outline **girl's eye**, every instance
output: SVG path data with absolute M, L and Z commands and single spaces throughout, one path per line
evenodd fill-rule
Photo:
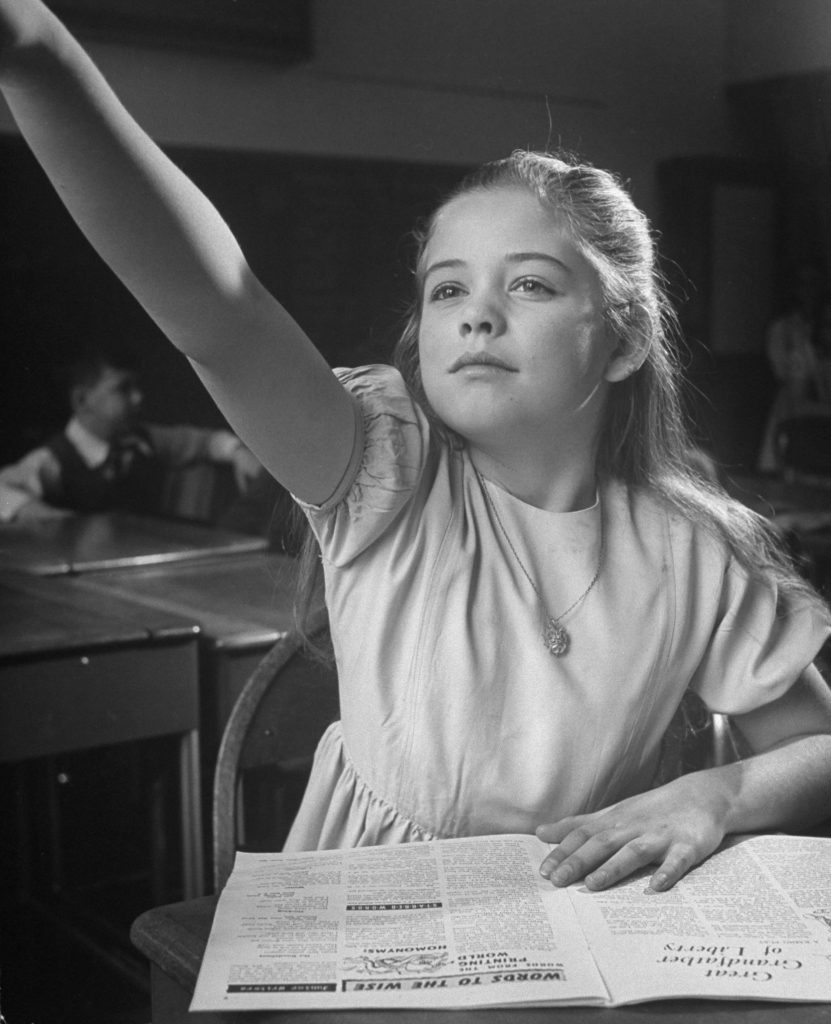
M 461 289 L 458 285 L 452 284 L 442 284 L 433 289 L 430 293 L 430 301 L 440 301 L 455 298 L 461 293 Z
M 513 290 L 529 294 L 553 294 L 553 289 L 537 279 L 531 278 L 522 278 L 513 285 Z

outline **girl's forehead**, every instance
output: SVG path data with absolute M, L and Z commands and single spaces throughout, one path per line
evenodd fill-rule
M 539 199 L 524 188 L 515 186 L 478 190 L 453 198 L 439 210 L 433 222 L 424 254 L 434 254 L 439 250 L 459 250 L 452 255 L 460 256 L 464 250 L 481 251 L 483 246 L 498 248 L 502 246 L 519 251 L 530 251 L 543 244 L 565 246 L 575 249 L 563 219 L 555 209 L 544 205 Z
M 563 215 L 555 208 L 545 204 L 529 191 L 519 186 L 506 186 L 466 193 L 451 200 L 440 210 L 434 221 L 419 263 L 418 274 L 422 281 L 432 266 L 446 262 L 481 263 L 515 262 L 518 254 L 542 254 L 552 257 L 580 276 L 596 278 L 596 270 L 576 243 Z

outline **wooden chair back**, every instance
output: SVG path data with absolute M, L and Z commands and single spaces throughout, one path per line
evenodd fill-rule
M 307 781 L 317 743 L 327 726 L 339 716 L 339 704 L 335 667 L 309 651 L 299 634 L 290 631 L 275 643 L 248 679 L 234 705 L 223 732 L 215 768 L 213 802 L 213 856 L 215 889 L 221 890 L 230 873 L 237 848 L 281 849 Z M 326 638 L 326 609 L 320 609 L 313 617 L 309 636 L 318 641 Z

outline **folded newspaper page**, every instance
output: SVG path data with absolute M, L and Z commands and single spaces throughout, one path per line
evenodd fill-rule
M 768 834 L 734 840 L 680 881 L 673 889 L 658 895 L 639 878 L 598 894 L 577 885 L 568 890 L 585 935 L 615 1003 L 630 1003 L 665 998 L 730 998 L 820 1002 L 831 1002 L 831 839 Z
M 604 1005 L 683 997 L 831 1001 L 831 840 L 783 836 L 748 837 L 732 842 L 665 894 L 650 890 L 646 873 L 605 892 L 592 892 L 579 884 L 562 891 L 540 877 L 538 867 L 549 847 L 531 835 L 501 835 L 395 846 L 293 854 L 239 853 L 231 878 L 221 896 L 190 1009 L 219 1011 L 356 1008 L 457 1008 L 519 1004 Z
M 539 864 L 549 848 L 532 836 L 509 835 L 304 854 L 237 854 L 234 870 L 221 896 L 190 1009 L 230 1010 L 287 1008 L 466 1007 L 539 1001 L 605 1003 L 609 995 L 589 953 L 566 892 L 556 890 L 539 875 Z

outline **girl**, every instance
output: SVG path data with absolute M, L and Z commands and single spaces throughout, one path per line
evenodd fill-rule
M 751 515 L 702 482 L 688 468 L 649 227 L 618 183 L 607 173 L 528 153 L 488 168 L 440 208 L 425 234 L 417 272 L 417 302 L 400 347 L 400 368 L 370 367 L 333 374 L 298 326 L 257 281 L 217 212 L 130 119 L 77 44 L 37 0 L 0 0 L 3 89 L 21 130 L 87 237 L 194 366 L 240 436 L 302 505 L 321 547 L 333 641 L 341 684 L 343 717 L 325 736 L 288 848 L 397 842 L 497 831 L 533 831 L 555 846 L 540 868 L 557 885 L 580 879 L 600 889 L 651 863 L 655 889 L 668 888 L 732 832 L 811 824 L 827 814 L 831 759 L 831 698 L 812 661 L 829 632 L 825 608 L 784 565 Z M 730 714 L 755 754 L 651 789 L 662 735 L 688 686 L 714 710 Z

